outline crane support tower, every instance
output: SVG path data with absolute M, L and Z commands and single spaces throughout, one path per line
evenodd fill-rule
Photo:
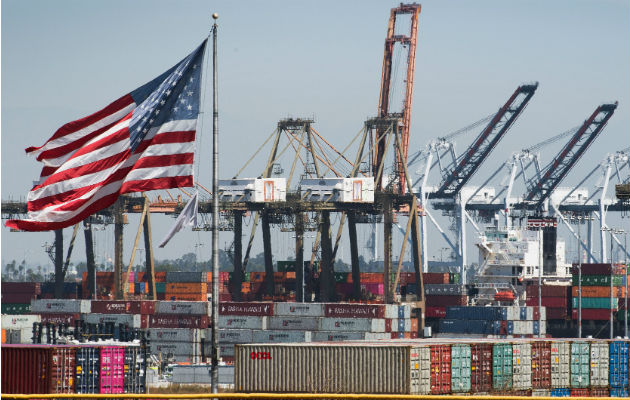
M 421 8 L 420 4 L 402 4 L 391 11 L 385 43 L 378 113 L 379 118 L 399 117 L 400 123 L 402 158 L 399 154 L 395 154 L 395 174 L 397 178 L 397 184 L 395 190 L 401 194 L 406 192 L 406 175 L 402 165 L 407 162 L 414 76 L 418 23 L 418 19 Z M 400 44 L 407 53 L 407 65 L 406 76 L 404 77 L 405 89 L 402 107 L 399 113 L 391 110 L 392 80 L 392 73 L 395 44 Z M 384 161 L 386 150 L 386 142 L 383 138 L 385 130 L 379 129 L 374 140 L 374 147 L 373 166 L 374 176 Z M 410 14 L 410 27 L 408 33 L 397 34 L 396 29 L 397 17 Z M 376 191 L 383 190 L 382 179 L 376 183 Z

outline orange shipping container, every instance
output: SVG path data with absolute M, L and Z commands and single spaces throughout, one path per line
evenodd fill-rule
M 207 294 L 203 293 L 171 293 L 173 294 L 165 293 L 165 299 L 168 300 L 192 301 L 207 301 Z
M 207 283 L 202 283 L 197 282 L 193 283 L 167 283 L 165 289 L 165 293 L 189 293 L 194 294 L 207 293 L 208 287 Z
M 166 282 L 166 271 L 162 271 L 158 272 L 155 272 L 155 278 L 156 282 Z
M 294 271 L 287 271 L 286 274 L 286 278 L 289 279 L 296 279 L 296 272 Z
M 582 297 L 610 297 L 610 286 L 582 286 Z M 613 287 L 613 297 L 622 298 L 624 297 L 625 292 L 623 287 Z M 572 290 L 572 297 L 577 298 L 578 296 L 578 287 L 573 285 Z
M 1 331 L 1 343 L 4 344 L 6 343 L 6 331 L 7 330 L 3 329 Z

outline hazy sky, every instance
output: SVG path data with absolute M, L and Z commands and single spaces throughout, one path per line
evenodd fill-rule
M 398 1 L 119 1 L 68 1 L 3 0 L 2 5 L 1 199 L 24 199 L 42 166 L 23 152 L 24 147 L 42 145 L 60 125 L 96 111 L 168 69 L 185 56 L 209 34 L 212 12 L 219 12 L 220 176 L 229 178 L 275 128 L 278 120 L 290 116 L 315 116 L 317 130 L 341 149 L 377 109 L 384 42 L 389 11 Z M 620 105 L 607 127 L 562 186 L 580 181 L 580 173 L 596 166 L 608 153 L 630 146 L 630 2 L 619 0 L 461 1 L 423 0 L 420 18 L 411 132 L 411 152 L 425 146 L 431 138 L 444 135 L 496 111 L 520 83 L 538 81 L 541 85 L 526 110 L 471 183 L 479 183 L 513 152 L 580 124 L 600 103 L 617 100 Z M 13 233 L 2 227 L 2 262 L 26 258 L 28 262 L 50 263 L 41 246 L 53 240 L 53 233 Z M 156 258 L 175 258 L 187 252 L 199 252 L 202 259 L 210 258 L 209 233 L 182 233 L 165 249 L 156 249 Z M 206 124 L 200 143 L 199 181 L 210 186 L 210 124 Z M 96 233 L 97 258 L 113 256 L 113 229 Z M 154 242 L 164 236 L 173 219 L 154 215 Z M 133 216 L 125 231 L 127 261 L 136 228 Z M 81 234 L 73 261 L 84 260 Z M 290 249 L 293 240 L 287 235 L 277 241 L 279 247 Z M 256 176 L 262 167 L 259 163 L 242 175 Z M 469 137 L 457 145 L 460 153 L 473 138 Z M 221 235 L 222 246 L 232 240 L 226 235 Z M 66 228 L 66 245 L 72 231 Z M 548 161 L 554 153 L 541 154 Z

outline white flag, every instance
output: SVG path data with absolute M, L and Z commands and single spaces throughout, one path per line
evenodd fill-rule
M 197 224 L 198 200 L 197 193 L 196 193 L 186 205 L 176 220 L 173 226 L 164 238 L 158 247 L 162 248 L 166 245 L 171 238 L 185 226 L 194 226 Z

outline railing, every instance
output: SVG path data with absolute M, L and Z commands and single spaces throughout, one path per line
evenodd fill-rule
M 354 399 L 387 400 L 438 400 L 442 399 L 447 400 L 521 400 L 525 399 L 544 400 L 556 400 L 558 397 L 544 396 L 534 396 L 530 397 L 524 396 L 496 395 L 424 395 L 382 394 L 335 394 L 321 393 L 315 394 L 305 393 L 208 393 L 206 394 L 32 394 L 28 395 L 20 394 L 2 394 L 0 398 L 10 400 L 51 399 L 167 399 L 282 399 L 337 399 L 341 400 Z M 610 397 L 583 397 L 584 399 L 599 400 L 610 400 Z

